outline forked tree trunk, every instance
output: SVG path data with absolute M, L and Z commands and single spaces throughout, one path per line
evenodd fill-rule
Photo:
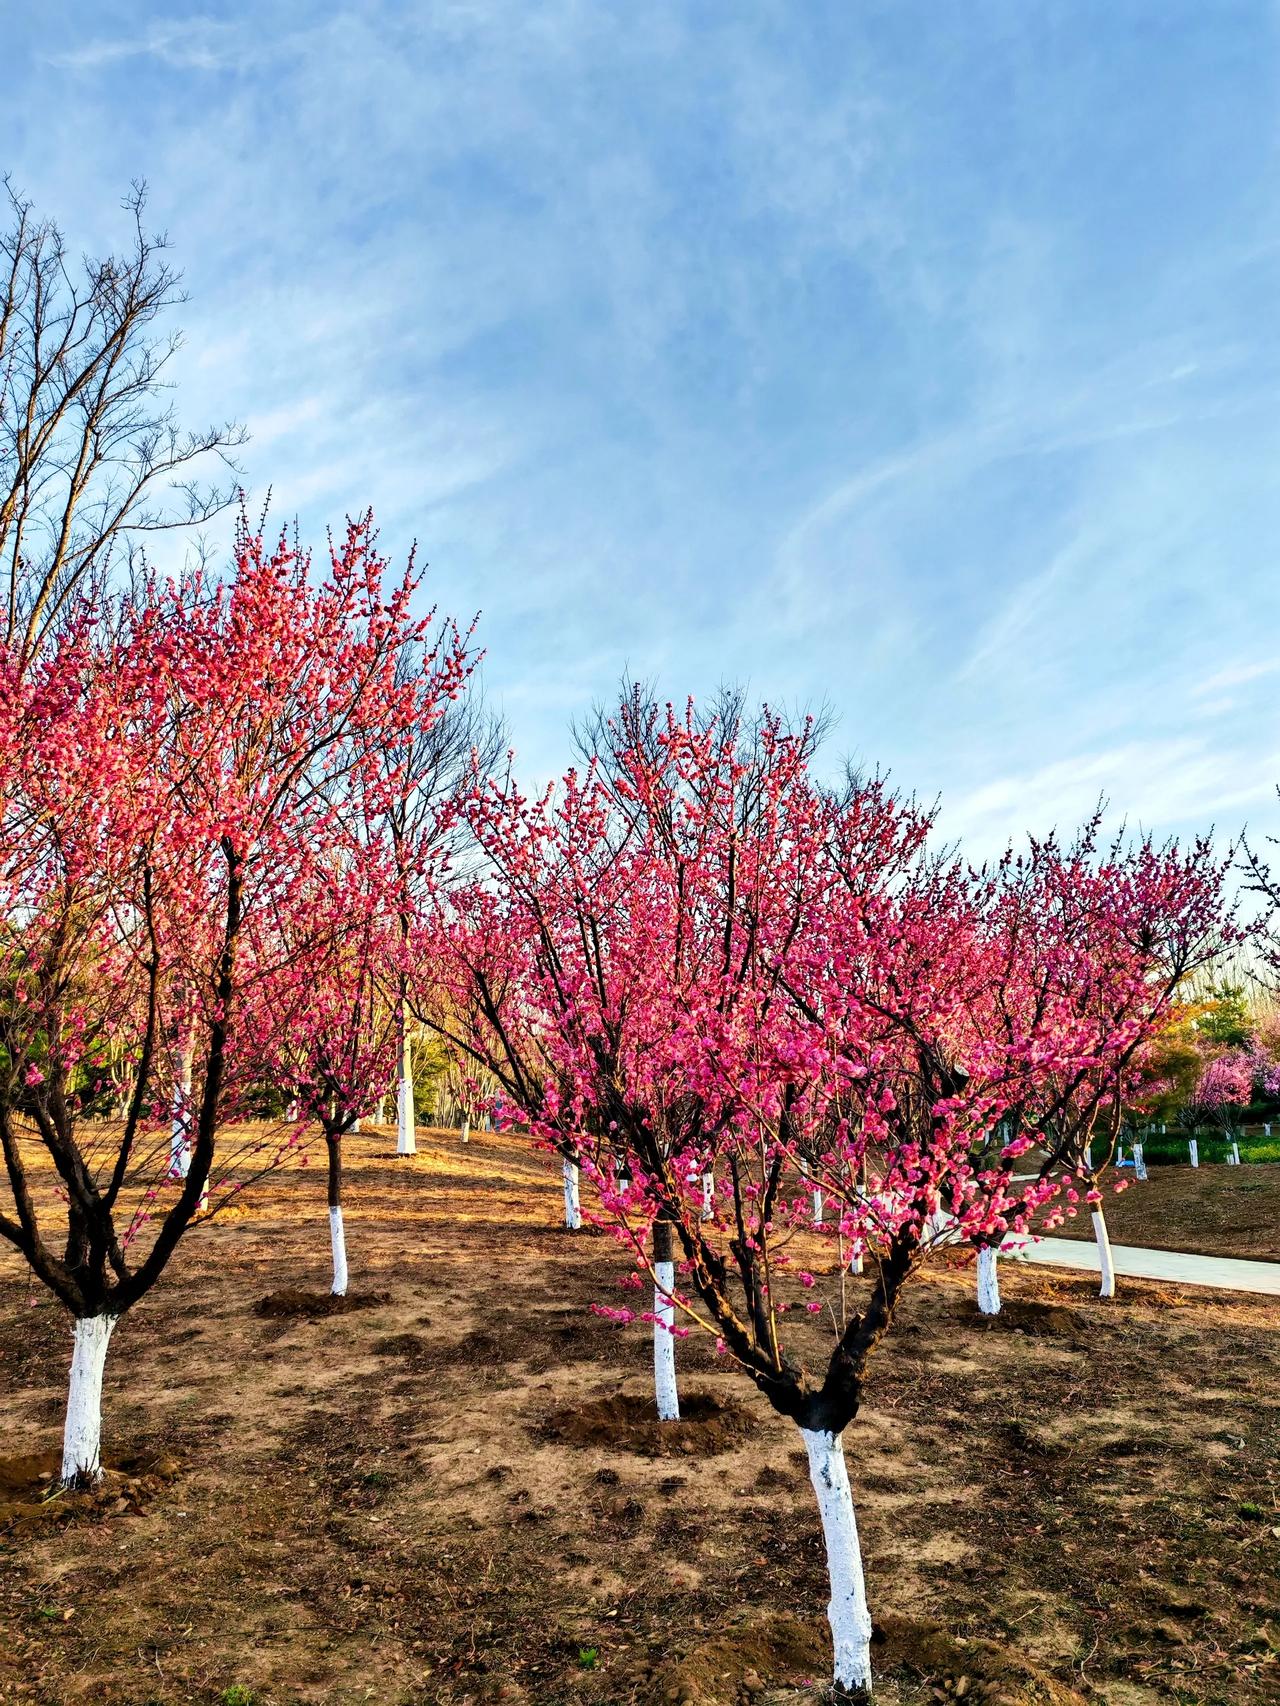
M 397 1085 L 397 1155 L 404 1156 L 416 1154 L 416 1129 L 413 1090 L 412 1057 L 412 1040 L 406 1025 L 402 1031 L 400 1074 Z
M 998 1252 L 996 1246 L 984 1246 L 979 1249 L 977 1263 L 977 1300 L 979 1311 L 985 1315 L 993 1316 L 1000 1313 L 1001 1303 L 998 1270 Z
M 345 1297 L 348 1285 L 348 1272 L 342 1204 L 342 1168 L 340 1138 L 326 1134 L 328 1154 L 328 1197 L 333 1275 L 332 1296 Z
M 1103 1208 L 1099 1203 L 1092 1212 L 1092 1222 L 1099 1254 L 1101 1279 L 1099 1296 L 1105 1299 L 1115 1298 L 1115 1277 L 1109 1233 Z
M 90 1484 L 100 1479 L 101 1403 L 103 1375 L 109 1342 L 117 1317 L 101 1314 L 76 1319 L 64 1433 L 61 1480 L 65 1486 Z
M 680 1417 L 675 1362 L 675 1337 L 673 1331 L 675 1308 L 672 1298 L 675 1288 L 675 1266 L 673 1256 L 673 1231 L 670 1222 L 658 1219 L 653 1226 L 653 1244 L 655 1277 L 653 1345 L 656 1406 L 660 1421 L 678 1421 Z
M 872 1627 L 866 1595 L 858 1530 L 841 1438 L 829 1432 L 800 1428 L 809 1462 L 810 1478 L 816 1493 L 825 1541 L 831 1597 L 827 1608 L 834 1650 L 834 1681 L 838 1699 L 867 1703 L 871 1697 L 870 1647 Z
M 565 1158 L 563 1162 L 564 1218 L 566 1230 L 576 1231 L 581 1228 L 580 1192 L 579 1167 L 575 1161 Z

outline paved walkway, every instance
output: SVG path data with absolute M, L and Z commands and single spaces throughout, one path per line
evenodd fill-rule
M 1112 1259 L 1117 1276 L 1136 1277 L 1229 1290 L 1280 1296 L 1280 1263 L 1217 1257 L 1112 1244 Z M 1096 1243 L 1048 1237 L 1031 1240 L 1020 1248 L 1005 1249 L 1000 1253 L 1007 1258 L 1099 1273 L 1100 1263 Z

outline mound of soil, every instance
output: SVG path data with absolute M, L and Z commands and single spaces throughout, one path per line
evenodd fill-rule
M 552 1413 L 533 1429 L 537 1438 L 578 1447 L 593 1447 L 633 1453 L 646 1457 L 711 1456 L 729 1450 L 755 1430 L 755 1421 L 745 1409 L 733 1401 L 697 1392 L 680 1395 L 681 1420 L 674 1422 L 659 1422 L 653 1397 L 620 1393 Z
M 993 1329 L 1020 1330 L 1036 1336 L 1050 1336 L 1081 1340 L 1088 1334 L 1088 1322 L 1080 1312 L 1063 1304 L 1033 1300 L 1009 1300 L 1003 1302 L 998 1316 L 975 1315 L 978 1322 Z
M 746 1619 L 704 1641 L 676 1661 L 637 1679 L 647 1685 L 642 1698 L 676 1706 L 735 1706 L 768 1697 L 774 1689 L 794 1690 L 818 1678 L 829 1677 L 831 1665 L 830 1636 L 825 1620 L 801 1621 L 792 1617 L 764 1615 Z
M 831 1660 L 830 1634 L 825 1620 L 763 1615 L 751 1617 L 709 1638 L 674 1662 L 638 1679 L 647 1685 L 644 1698 L 677 1706 L 761 1706 L 781 1690 L 777 1699 L 796 1700 L 793 1690 L 814 1688 L 813 1698 L 827 1697 L 820 1680 L 830 1677 Z M 886 1616 L 873 1632 L 873 1670 L 878 1678 L 898 1674 L 932 1686 L 940 1697 L 991 1706 L 1086 1706 L 1083 1697 L 1026 1659 L 990 1641 L 953 1637 L 939 1626 L 904 1617 Z
M 64 1522 L 81 1515 L 119 1515 L 144 1509 L 152 1497 L 181 1473 L 178 1460 L 155 1451 L 103 1457 L 103 1479 L 95 1486 L 82 1489 L 61 1489 L 57 1483 L 61 1464 L 60 1451 L 22 1454 L 0 1458 L 0 1532 L 46 1522 Z
M 387 1303 L 390 1299 L 390 1293 L 385 1291 L 361 1293 L 339 1297 L 329 1293 L 314 1292 L 295 1287 L 286 1287 L 266 1295 L 254 1305 L 255 1313 L 265 1318 L 319 1318 L 366 1309 Z
M 910 1618 L 887 1615 L 873 1632 L 873 1670 L 902 1672 L 942 1688 L 948 1696 L 996 1706 L 1085 1706 L 1084 1696 L 1049 1675 L 1025 1657 L 992 1641 L 952 1636 L 938 1625 Z

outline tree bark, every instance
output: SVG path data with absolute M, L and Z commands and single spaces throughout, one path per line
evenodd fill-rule
M 416 1154 L 416 1128 L 414 1108 L 412 1065 L 412 1040 L 406 1025 L 402 1032 L 400 1074 L 397 1086 L 397 1155 L 408 1156 Z
M 870 1642 L 872 1626 L 866 1595 L 858 1530 L 841 1437 L 829 1432 L 801 1428 L 824 1533 L 831 1597 L 827 1608 L 833 1643 L 833 1677 L 837 1700 L 864 1703 L 871 1700 Z
M 1099 1253 L 1101 1279 L 1099 1296 L 1105 1299 L 1114 1298 L 1116 1289 L 1114 1269 L 1109 1234 L 1103 1209 L 1100 1203 L 1092 1212 L 1092 1222 Z
M 993 1317 L 1001 1312 L 1001 1302 L 998 1272 L 998 1252 L 995 1246 L 984 1246 L 979 1249 L 977 1264 L 977 1300 L 980 1313 Z
M 333 1273 L 332 1294 L 341 1297 L 346 1295 L 348 1283 L 348 1271 L 342 1205 L 342 1167 L 340 1138 L 326 1133 L 326 1142 L 328 1153 L 328 1199 Z
M 671 1329 L 674 1323 L 675 1309 L 672 1299 L 675 1287 L 672 1228 L 670 1222 L 660 1219 L 654 1223 L 653 1241 L 655 1281 L 653 1344 L 656 1405 L 660 1421 L 676 1421 L 680 1419 L 675 1362 L 675 1338 Z
M 578 1231 L 581 1227 L 580 1195 L 579 1184 L 579 1166 L 567 1157 L 563 1163 L 565 1228 L 570 1231 Z
M 76 1324 L 64 1432 L 61 1480 L 64 1486 L 92 1484 L 100 1479 L 101 1402 L 103 1375 L 109 1342 L 117 1317 L 105 1314 L 77 1318 Z

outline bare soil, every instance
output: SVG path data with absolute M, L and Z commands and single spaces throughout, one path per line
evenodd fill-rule
M 1112 1242 L 1166 1250 L 1280 1262 L 1280 1163 L 1234 1166 L 1163 1166 L 1150 1168 L 1148 1180 L 1116 1193 L 1108 1186 L 1104 1191 L 1104 1205 Z M 1055 1236 L 1091 1240 L 1093 1236 L 1088 1214 L 1082 1213 L 1055 1230 Z
M 395 1161 L 378 1133 L 348 1140 L 346 1222 L 355 1308 L 261 1310 L 282 1288 L 325 1301 L 329 1225 L 316 1169 L 272 1175 L 226 1219 L 191 1233 L 159 1288 L 115 1330 L 104 1389 L 106 1474 L 97 1492 L 51 1497 L 70 1350 L 69 1322 L 7 1251 L 0 1263 L 0 1700 L 102 1706 L 465 1706 L 787 1706 L 817 1700 L 829 1665 L 822 1544 L 799 1436 L 700 1335 L 677 1346 L 689 1449 L 651 1456 L 651 1352 L 644 1328 L 620 1329 L 589 1312 L 590 1301 L 618 1302 L 619 1253 L 609 1238 L 559 1232 L 560 1180 L 544 1159 L 495 1134 L 429 1134 L 416 1159 Z M 917 1283 L 882 1354 L 867 1406 L 846 1437 L 872 1595 L 882 1706 L 956 1699 L 1044 1706 L 1273 1705 L 1280 1697 L 1280 1303 L 1132 1282 L 1107 1306 L 1088 1277 L 1005 1268 L 1006 1315 L 988 1323 L 974 1311 L 972 1265 L 952 1258 Z M 831 1326 L 798 1310 L 787 1320 L 811 1360 L 824 1358 Z M 806 1258 L 821 1295 L 836 1283 L 833 1247 L 816 1243 Z

